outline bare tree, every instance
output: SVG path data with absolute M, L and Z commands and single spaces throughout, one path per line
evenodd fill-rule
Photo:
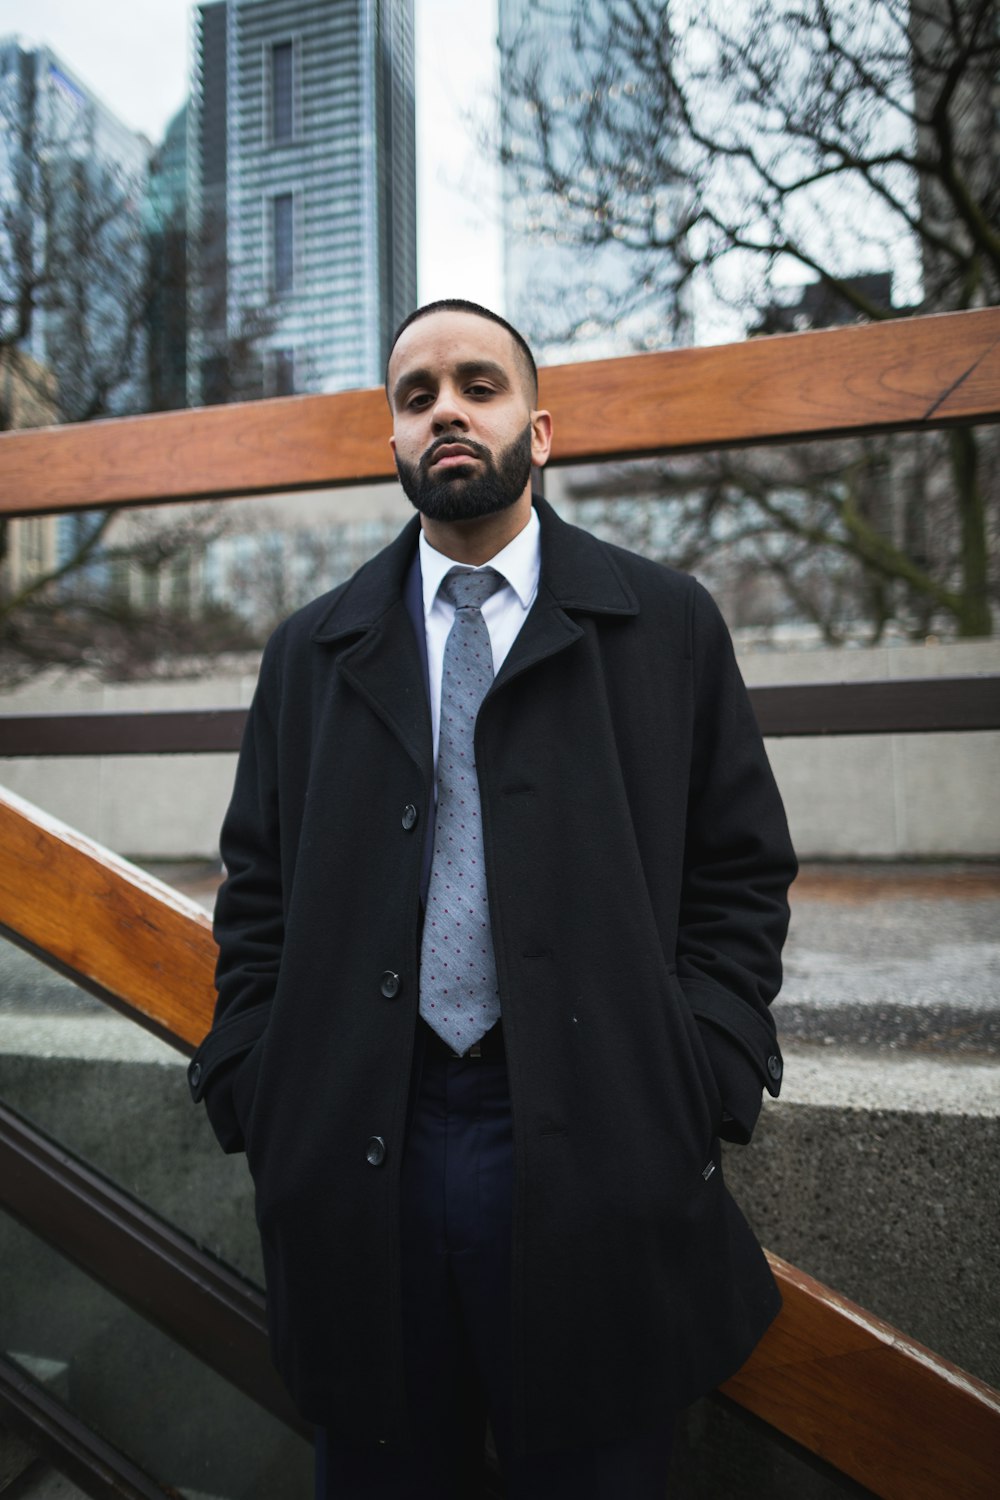
M 36 357 L 58 421 L 84 421 L 143 406 L 142 370 L 148 289 L 137 185 L 124 180 L 104 163 L 72 156 L 70 143 L 28 137 L 25 128 L 20 135 L 14 194 L 5 198 L 0 213 L 0 369 L 25 349 Z M 28 162 L 20 161 L 20 149 L 33 152 Z
M 572 289 L 538 288 L 549 309 L 580 308 L 557 330 L 543 320 L 542 335 L 564 337 L 595 317 L 646 319 L 638 344 L 650 346 L 709 304 L 736 307 L 749 329 L 782 304 L 792 283 L 815 282 L 837 315 L 875 320 L 994 304 L 1000 299 L 1000 133 L 997 122 L 1000 37 L 996 0 L 759 0 L 739 6 L 708 0 L 698 7 L 672 0 L 574 0 L 569 9 L 570 62 L 565 66 L 540 47 L 545 22 L 567 14 L 567 4 L 539 2 L 503 59 L 502 154 L 539 236 L 588 251 L 616 242 L 634 260 L 634 275 L 605 289 L 603 307 Z M 856 578 L 855 594 L 877 629 L 892 614 L 915 631 L 938 619 L 963 636 L 992 633 L 990 543 L 997 529 L 996 500 L 986 501 L 998 456 L 969 428 L 932 440 L 934 462 L 949 480 L 928 498 L 904 439 L 882 445 L 877 467 L 894 479 L 895 503 L 861 501 L 850 469 L 872 465 L 869 449 L 854 449 L 839 478 L 800 472 L 801 489 L 788 489 L 788 459 L 720 462 L 746 511 L 747 557 L 770 536 L 770 569 L 803 603 L 802 545 L 845 558 Z M 872 275 L 892 268 L 903 304 L 871 295 Z M 920 525 L 919 506 L 932 504 L 934 525 Z
M 155 204 L 141 171 L 128 171 L 102 154 L 94 138 L 92 116 L 86 107 L 59 110 L 41 91 L 33 56 L 13 51 L 0 64 L 0 430 L 123 415 L 177 403 L 184 372 L 157 370 L 164 352 L 184 347 L 187 291 L 184 206 Z M 66 665 L 87 661 L 110 673 L 127 673 L 159 651 L 177 655 L 198 643 L 246 647 L 250 635 L 235 613 L 193 601 L 184 581 L 196 575 L 208 547 L 229 529 L 222 507 L 201 506 L 145 517 L 100 510 L 54 519 L 0 521 L 0 674 L 10 680 L 53 660 Z M 225 352 L 224 400 L 262 393 L 252 385 L 256 341 L 268 330 L 264 314 L 247 315 Z

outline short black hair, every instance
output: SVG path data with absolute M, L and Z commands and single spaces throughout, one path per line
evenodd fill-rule
M 391 400 L 388 384 L 388 365 L 396 345 L 403 332 L 413 323 L 427 316 L 440 312 L 459 312 L 471 314 L 494 322 L 502 327 L 511 335 L 528 378 L 533 400 L 537 402 L 538 390 L 538 376 L 536 363 L 528 343 L 518 330 L 500 315 L 477 303 L 462 298 L 448 298 L 437 300 L 416 309 L 403 320 L 395 331 L 386 357 L 385 384 L 387 396 Z

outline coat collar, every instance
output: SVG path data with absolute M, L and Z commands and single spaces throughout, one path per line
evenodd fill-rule
M 618 568 L 609 549 L 590 534 L 562 521 L 544 498 L 533 497 L 541 527 L 541 584 L 538 605 L 546 602 L 563 610 L 616 615 L 636 615 L 639 608 L 637 599 Z M 331 642 L 369 629 L 393 606 L 401 601 L 407 573 L 417 546 L 420 517 L 414 516 L 395 540 L 355 574 L 343 591 L 339 591 L 312 635 L 316 642 Z
M 338 657 L 337 669 L 399 739 L 430 785 L 433 773 L 430 721 L 418 633 L 403 594 L 417 548 L 419 517 L 414 517 L 391 545 L 362 567 L 342 590 L 337 591 L 311 638 L 322 645 L 357 637 Z M 588 534 L 561 521 L 545 500 L 535 498 L 541 526 L 541 576 L 538 597 L 487 695 L 488 700 L 529 667 L 573 644 L 584 632 L 571 613 L 584 611 L 609 615 L 637 615 L 638 602 L 619 571 L 610 550 Z
M 564 522 L 543 498 L 535 496 L 534 501 L 541 523 L 542 581 L 555 603 L 564 609 L 606 614 L 634 615 L 639 613 L 638 601 L 619 569 L 608 547 L 584 530 Z

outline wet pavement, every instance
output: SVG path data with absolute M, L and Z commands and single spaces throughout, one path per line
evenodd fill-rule
M 785 984 L 774 1009 L 783 1040 L 817 1046 L 839 1046 L 987 1058 L 1000 1055 L 1000 865 L 807 865 L 792 890 L 792 924 L 785 953 Z

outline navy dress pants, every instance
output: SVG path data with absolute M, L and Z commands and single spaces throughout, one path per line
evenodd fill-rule
M 483 1493 L 483 1457 L 487 1417 L 491 1424 L 510 1500 L 664 1500 L 672 1432 L 668 1415 L 660 1431 L 626 1443 L 523 1457 L 511 1453 L 511 1256 L 513 1169 L 511 1114 L 505 1063 L 444 1057 L 431 1047 L 424 1050 L 402 1169 L 402 1236 L 404 1355 L 415 1446 L 406 1452 L 354 1448 L 317 1433 L 317 1500 L 479 1500 Z

